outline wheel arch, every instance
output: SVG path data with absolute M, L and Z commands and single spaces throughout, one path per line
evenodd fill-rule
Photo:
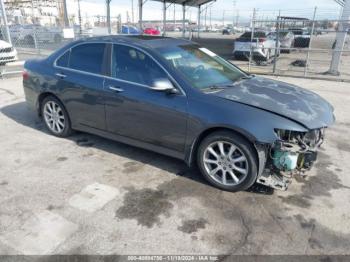
M 222 126 L 217 126 L 213 127 L 210 127 L 202 131 L 192 143 L 189 152 L 186 154 L 185 159 L 186 163 L 190 166 L 191 166 L 196 158 L 196 156 L 198 149 L 199 145 L 200 145 L 204 138 L 213 133 L 219 131 L 227 131 L 232 132 L 240 136 L 244 139 L 251 143 L 254 148 L 256 147 L 254 145 L 256 140 L 255 137 L 250 134 L 243 131 L 228 127 Z
M 257 160 L 258 174 L 258 178 L 262 173 L 264 169 L 267 159 L 267 153 L 268 147 L 266 144 L 262 144 L 257 142 L 255 137 L 250 134 L 243 131 L 228 127 L 220 126 L 212 127 L 203 130 L 191 145 L 189 152 L 185 157 L 185 160 L 188 166 L 192 166 L 195 162 L 196 156 L 199 146 L 204 139 L 211 134 L 215 132 L 222 131 L 227 131 L 232 132 L 241 137 L 250 143 L 254 149 L 254 153 Z
M 41 111 L 42 103 L 45 98 L 49 96 L 52 96 L 59 100 L 63 105 L 64 105 L 62 101 L 58 96 L 51 92 L 45 92 L 41 93 L 38 97 L 37 104 L 38 115 L 41 116 Z

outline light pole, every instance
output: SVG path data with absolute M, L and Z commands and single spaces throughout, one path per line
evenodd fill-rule
M 69 27 L 69 21 L 68 17 L 67 4 L 66 0 L 63 0 L 64 17 L 64 25 L 65 27 Z
M 111 34 L 111 27 L 110 12 L 110 4 L 111 0 L 106 0 L 107 16 L 107 22 L 108 34 Z
M 1 10 L 2 11 L 2 15 L 4 22 L 6 38 L 9 43 L 12 44 L 11 37 L 10 38 L 10 33 L 8 25 L 6 12 L 4 2 L 3 0 L 0 0 Z
M 344 4 L 336 35 L 336 42 L 334 50 L 333 49 L 332 59 L 331 63 L 330 68 L 327 72 L 328 74 L 335 75 L 340 75 L 339 69 L 340 61 L 342 55 L 342 51 L 344 47 L 347 33 L 345 29 L 345 24 L 349 21 L 350 17 L 350 0 L 344 0 Z

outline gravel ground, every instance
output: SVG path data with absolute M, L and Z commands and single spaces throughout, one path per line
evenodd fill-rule
M 24 101 L 21 78 L 0 79 L 0 254 L 349 254 L 350 224 L 350 178 L 347 173 L 350 168 L 350 135 L 350 91 L 349 84 L 305 79 L 280 78 L 278 79 L 299 85 L 316 92 L 334 104 L 337 123 L 327 131 L 327 137 L 320 153 L 318 162 L 307 178 L 294 181 L 287 192 L 277 191 L 272 195 L 265 195 L 248 192 L 231 193 L 221 191 L 210 186 L 204 181 L 195 169 L 188 169 L 185 164 L 177 160 L 84 133 L 78 133 L 67 139 L 60 139 L 49 135 L 40 119 L 27 109 Z

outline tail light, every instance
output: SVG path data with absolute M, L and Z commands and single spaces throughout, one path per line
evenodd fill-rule
M 29 78 L 29 74 L 25 69 L 22 73 L 23 80 L 28 80 Z

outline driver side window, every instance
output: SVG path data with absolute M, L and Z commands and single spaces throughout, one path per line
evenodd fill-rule
M 154 60 L 144 53 L 132 47 L 121 45 L 113 44 L 112 63 L 112 69 L 111 71 L 112 77 L 123 80 L 131 82 L 148 86 L 151 86 L 158 80 L 168 79 L 168 76 L 160 66 L 154 62 Z

